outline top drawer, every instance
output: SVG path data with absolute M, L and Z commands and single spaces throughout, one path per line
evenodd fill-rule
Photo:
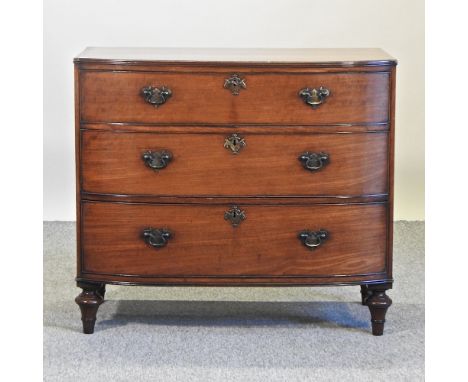
M 362 72 L 306 74 L 299 73 L 236 73 L 246 86 L 240 85 L 239 94 L 234 96 L 235 89 L 229 88 L 229 84 L 236 83 L 232 73 L 214 73 L 120 72 L 94 71 L 82 70 L 81 75 L 81 121 L 86 122 L 113 122 L 171 124 L 250 124 L 311 125 L 350 123 L 384 123 L 388 121 L 389 98 L 389 72 Z M 144 87 L 163 88 L 170 88 L 171 94 L 164 103 L 156 107 L 146 101 L 142 91 Z M 308 100 L 312 105 L 306 103 L 307 95 L 300 96 L 299 91 L 309 88 L 311 95 Z M 322 87 L 327 89 L 329 93 L 312 94 L 313 89 L 318 90 Z M 152 102 L 161 102 L 161 98 L 153 95 Z

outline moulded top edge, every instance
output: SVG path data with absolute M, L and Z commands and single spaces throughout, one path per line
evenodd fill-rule
M 183 64 L 198 63 L 215 63 L 277 65 L 285 64 L 314 65 L 356 66 L 381 65 L 397 65 L 397 60 L 381 49 L 375 48 L 352 48 L 348 49 L 334 48 L 278 48 L 274 49 L 258 48 L 245 48 L 241 49 L 223 48 L 128 48 L 106 47 L 88 47 L 82 53 L 75 57 L 74 62 L 96 62 L 116 64 L 134 64 L 154 62 L 163 63 L 179 63 Z

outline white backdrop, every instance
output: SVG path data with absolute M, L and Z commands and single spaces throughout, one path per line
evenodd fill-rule
M 235 1 L 207 0 L 93 0 L 44 0 L 44 220 L 75 220 L 73 65 L 72 58 L 87 46 L 230 47 L 380 47 L 398 59 L 397 90 L 395 187 L 395 219 L 424 220 L 424 0 L 384 0 L 325 0 L 321 1 L 303 0 L 239 0 Z

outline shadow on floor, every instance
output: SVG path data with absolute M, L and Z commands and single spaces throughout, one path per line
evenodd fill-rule
M 340 327 L 363 330 L 370 330 L 370 316 L 368 308 L 358 303 L 328 302 L 250 302 L 228 301 L 164 301 L 142 300 L 124 300 L 122 301 L 107 301 L 106 304 L 117 305 L 111 309 L 115 311 L 111 319 L 97 321 L 96 330 L 104 330 L 134 322 L 152 325 L 179 326 L 194 326 L 241 327 L 264 326 L 286 327 L 308 325 L 314 325 L 322 327 Z

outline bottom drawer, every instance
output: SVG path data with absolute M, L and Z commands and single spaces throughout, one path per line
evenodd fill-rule
M 386 231 L 387 206 L 383 204 L 361 205 L 315 205 L 287 206 L 253 205 L 239 206 L 246 216 L 234 227 L 231 220 L 236 221 L 228 212 L 233 206 L 211 205 L 179 205 L 127 204 L 104 202 L 83 202 L 81 214 L 81 273 L 150 277 L 155 276 L 290 276 L 366 275 L 385 271 Z

